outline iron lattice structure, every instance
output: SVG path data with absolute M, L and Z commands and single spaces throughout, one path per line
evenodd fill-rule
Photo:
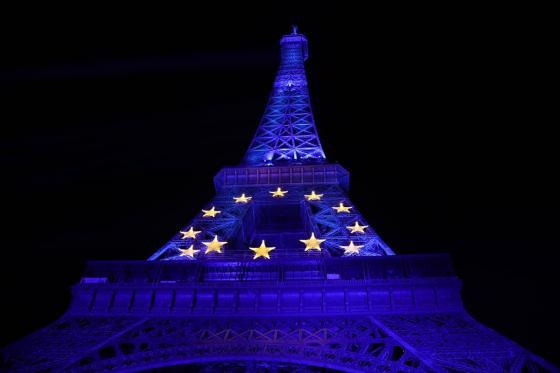
M 252 165 L 270 165 L 285 162 L 314 161 L 320 162 L 325 161 L 326 157 L 321 146 L 313 117 L 304 66 L 304 62 L 308 56 L 307 40 L 304 35 L 298 34 L 295 29 L 293 34 L 283 36 L 280 42 L 281 48 L 281 63 L 273 87 L 272 93 L 256 134 L 245 156 L 245 163 Z
M 89 262 L 81 281 L 73 287 L 71 307 L 58 321 L 4 348 L 0 367 L 6 371 L 103 372 L 155 371 L 160 372 L 198 371 L 259 372 L 557 372 L 557 368 L 468 316 L 460 299 L 460 284 L 446 255 L 394 255 L 348 198 L 349 173 L 339 165 L 327 163 L 314 126 L 303 63 L 307 57 L 307 39 L 295 31 L 281 39 L 281 63 L 268 107 L 241 166 L 223 168 L 215 177 L 216 196 L 202 211 L 146 261 Z M 260 241 L 266 247 L 266 255 L 256 255 Z M 218 249 L 209 250 L 213 240 L 219 243 Z M 310 236 L 320 240 L 310 243 Z
M 348 172 L 338 165 L 295 165 L 289 166 L 257 168 L 241 167 L 223 169 L 215 178 L 217 192 L 216 197 L 205 206 L 204 211 L 213 207 L 222 212 L 212 219 L 204 217 L 202 212 L 180 230 L 174 237 L 152 256 L 150 260 L 164 259 L 169 260 L 207 260 L 229 258 L 233 260 L 252 257 L 252 253 L 248 247 L 259 242 L 259 237 L 265 238 L 271 245 L 276 247 L 275 257 L 296 256 L 345 256 L 340 246 L 345 245 L 351 240 L 357 244 L 364 246 L 360 254 L 370 256 L 393 255 L 393 252 L 367 223 L 346 194 Z M 202 241 L 209 241 L 216 235 L 229 243 L 220 254 L 205 256 L 197 259 L 180 255 L 180 250 Z M 307 238 L 308 232 L 314 232 L 325 239 L 324 250 L 312 253 L 303 252 L 299 238 Z M 258 227 L 258 219 L 269 218 L 270 210 L 283 209 L 281 214 L 277 218 L 290 221 L 279 232 L 274 225 L 270 229 Z M 271 197 L 270 193 L 278 183 L 289 191 L 283 199 L 276 200 Z M 182 238 L 181 231 L 187 231 L 191 226 L 202 232 L 195 238 Z M 351 234 L 348 228 L 357 222 L 363 226 L 367 226 L 362 234 Z M 244 194 L 252 197 L 251 203 L 234 203 L 234 197 Z M 338 213 L 333 208 L 341 203 L 352 207 L 348 213 Z M 319 201 L 309 201 L 304 197 L 313 192 L 323 196 Z

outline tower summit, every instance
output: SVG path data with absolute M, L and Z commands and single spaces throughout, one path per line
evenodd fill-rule
M 297 27 L 293 25 L 293 32 L 282 37 L 280 41 L 280 64 L 268 103 L 254 138 L 244 158 L 244 163 L 250 165 L 269 165 L 291 163 L 317 163 L 324 162 L 326 158 L 318 136 L 312 111 L 304 64 L 308 57 L 308 43 L 305 36 L 297 32 Z
M 72 301 L 66 313 L 54 323 L 4 348 L 0 361 L 0 370 L 19 372 L 166 372 L 189 371 L 282 372 L 287 371 L 310 372 L 338 371 L 349 372 L 518 372 L 557 371 L 553 366 L 468 316 L 460 299 L 460 281 L 454 274 L 447 254 L 397 255 L 385 244 L 349 198 L 349 173 L 341 166 L 327 162 L 318 137 L 311 108 L 304 67 L 307 56 L 307 39 L 294 28 L 292 34 L 282 36 L 279 68 L 266 110 L 241 165 L 221 169 L 214 179 L 216 196 L 147 260 L 89 262 L 81 279 L 72 289 Z

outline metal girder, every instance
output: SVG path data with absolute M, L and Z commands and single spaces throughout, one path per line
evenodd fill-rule
M 140 369 L 146 366 L 165 365 L 179 361 L 192 363 L 218 360 L 224 362 L 231 360 L 287 361 L 309 366 L 320 366 L 350 372 L 360 372 L 382 368 L 388 371 L 415 372 L 431 371 L 429 367 L 369 320 L 361 318 L 307 318 L 298 319 L 288 318 L 271 320 L 265 319 L 177 319 L 153 318 L 86 354 L 68 368 L 78 370 L 105 371 L 118 371 Z
M 221 241 L 235 242 L 242 231 L 245 223 L 245 234 L 252 232 L 255 226 L 244 222 L 247 214 L 252 214 L 255 206 L 266 204 L 273 204 L 279 209 L 298 204 L 302 210 L 307 228 L 305 233 L 301 232 L 301 239 L 305 239 L 312 232 L 319 237 L 325 239 L 324 246 L 324 255 L 339 257 L 346 255 L 341 247 L 352 241 L 357 245 L 364 246 L 359 253 L 351 255 L 370 256 L 394 255 L 394 253 L 367 222 L 363 216 L 352 203 L 343 189 L 337 184 L 287 186 L 281 187 L 289 192 L 281 199 L 274 199 L 269 193 L 277 188 L 270 186 L 252 187 L 234 187 L 222 188 L 215 197 L 204 209 L 213 207 L 222 212 L 213 218 L 205 218 L 201 212 L 190 222 L 179 231 L 186 231 L 191 227 L 202 232 L 195 239 L 189 238 L 183 239 L 179 232 L 149 259 L 152 260 L 160 259 L 173 260 L 197 260 L 186 256 L 179 256 L 179 248 L 184 248 L 194 244 L 196 249 L 202 249 L 201 242 L 212 240 L 216 234 Z M 252 197 L 251 202 L 239 204 L 234 201 L 234 196 L 239 196 L 243 193 Z M 332 208 L 338 206 L 342 202 L 352 207 L 348 213 L 338 213 Z M 353 225 L 357 222 L 363 226 L 367 226 L 362 233 L 351 233 L 348 227 Z M 304 195 L 308 195 L 313 191 L 318 194 L 322 194 L 321 200 L 313 201 L 308 201 Z M 303 245 L 287 248 L 304 256 Z M 245 249 L 249 253 L 248 244 L 258 244 L 258 242 L 247 242 Z M 227 244 L 223 250 L 229 257 L 228 248 Z M 285 233 L 278 230 L 277 234 Z M 196 257 L 203 259 L 204 255 Z
M 270 318 L 248 317 L 243 318 L 213 317 L 186 318 L 182 317 L 124 318 L 67 316 L 22 341 L 27 349 L 16 346 L 3 351 L 2 366 L 13 371 L 139 371 L 151 368 L 187 364 L 205 364 L 219 361 L 225 367 L 244 361 L 246 366 L 260 362 L 282 362 L 313 367 L 322 367 L 348 372 L 384 371 L 399 372 L 555 372 L 556 368 L 473 320 L 464 313 L 446 314 L 410 314 L 363 317 L 284 317 Z
M 281 62 L 268 103 L 254 138 L 244 158 L 245 163 L 251 165 L 269 165 L 286 162 L 298 163 L 309 161 L 325 161 L 325 156 L 317 132 L 313 116 L 304 66 L 304 62 L 307 56 L 306 49 L 307 41 L 303 35 L 298 34 L 285 37 L 281 40 Z

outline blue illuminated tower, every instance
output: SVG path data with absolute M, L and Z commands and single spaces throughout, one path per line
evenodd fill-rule
M 280 40 L 281 50 L 281 64 L 274 83 L 272 93 L 257 132 L 245 156 L 245 162 L 250 165 L 262 166 L 263 164 L 270 165 L 285 162 L 311 161 L 324 162 L 326 158 L 321 146 L 313 118 L 304 66 L 304 61 L 308 58 L 307 39 L 294 29 L 294 33 L 285 36 Z
M 241 165 L 223 168 L 214 178 L 215 198 L 146 261 L 89 262 L 81 281 L 73 287 L 71 307 L 58 321 L 3 349 L 0 368 L 16 371 L 135 371 L 321 372 L 333 371 L 358 372 L 525 372 L 556 371 L 555 367 L 471 318 L 461 306 L 460 281 L 454 274 L 447 254 L 397 255 L 379 237 L 348 197 L 350 175 L 341 165 L 329 163 L 322 148 L 313 117 L 304 67 L 308 54 L 307 38 L 295 30 L 281 39 L 281 64 L 263 117 Z

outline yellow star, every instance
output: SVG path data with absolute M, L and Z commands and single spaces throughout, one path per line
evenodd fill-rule
M 180 252 L 181 252 L 179 256 L 187 256 L 191 258 L 194 258 L 194 254 L 198 253 L 201 250 L 196 250 L 194 249 L 194 245 L 192 245 L 187 249 L 183 249 L 179 248 Z
M 194 227 L 192 227 L 187 231 L 180 231 L 180 235 L 181 234 L 184 236 L 180 238 L 182 239 L 191 238 L 195 239 L 197 234 L 201 233 L 201 231 L 194 231 Z
M 359 254 L 360 250 L 360 249 L 364 247 L 364 245 L 354 245 L 353 241 L 350 241 L 350 245 L 346 246 L 341 245 L 340 247 L 344 249 L 344 254 Z
M 307 240 L 300 240 L 300 242 L 304 243 L 306 246 L 305 251 L 308 251 L 313 249 L 316 250 L 321 251 L 321 249 L 320 244 L 325 241 L 327 240 L 325 239 L 318 239 L 314 236 L 314 232 L 312 232 L 311 237 Z
M 203 208 L 202 212 L 204 213 L 203 216 L 204 217 L 214 217 L 218 214 L 222 212 L 214 209 L 216 208 L 214 206 L 209 210 L 204 210 Z
M 265 240 L 262 240 L 260 247 L 256 248 L 249 247 L 251 248 L 248 248 L 254 252 L 255 252 L 254 258 L 252 259 L 256 259 L 260 257 L 263 257 L 267 259 L 270 259 L 269 252 L 275 249 L 275 247 L 266 247 Z
M 358 221 L 356 221 L 354 226 L 349 226 L 345 227 L 349 230 L 350 230 L 350 233 L 360 233 L 365 234 L 364 229 L 368 227 L 367 225 L 361 226 Z
M 350 206 L 344 206 L 344 203 L 342 202 L 341 201 L 338 207 L 331 207 L 339 213 L 343 212 L 350 213 L 350 209 L 354 208 Z
M 280 188 L 282 187 L 278 187 L 276 191 L 270 191 L 269 193 L 273 194 L 272 195 L 272 197 L 284 197 L 285 194 L 289 192 L 288 191 L 284 191 Z
M 244 192 L 240 197 L 233 197 L 233 198 L 235 201 L 235 203 L 247 203 L 253 198 L 249 196 L 245 196 Z
M 305 197 L 308 201 L 321 200 L 321 196 L 322 198 L 323 194 L 316 194 L 315 191 L 312 191 L 310 195 L 304 195 Z
M 203 242 L 201 243 L 207 247 L 205 253 L 206 254 L 215 251 L 219 253 L 221 253 L 221 247 L 226 244 L 228 243 L 226 242 L 222 242 L 218 241 L 218 237 L 216 234 L 214 238 L 212 241 L 208 242 Z

